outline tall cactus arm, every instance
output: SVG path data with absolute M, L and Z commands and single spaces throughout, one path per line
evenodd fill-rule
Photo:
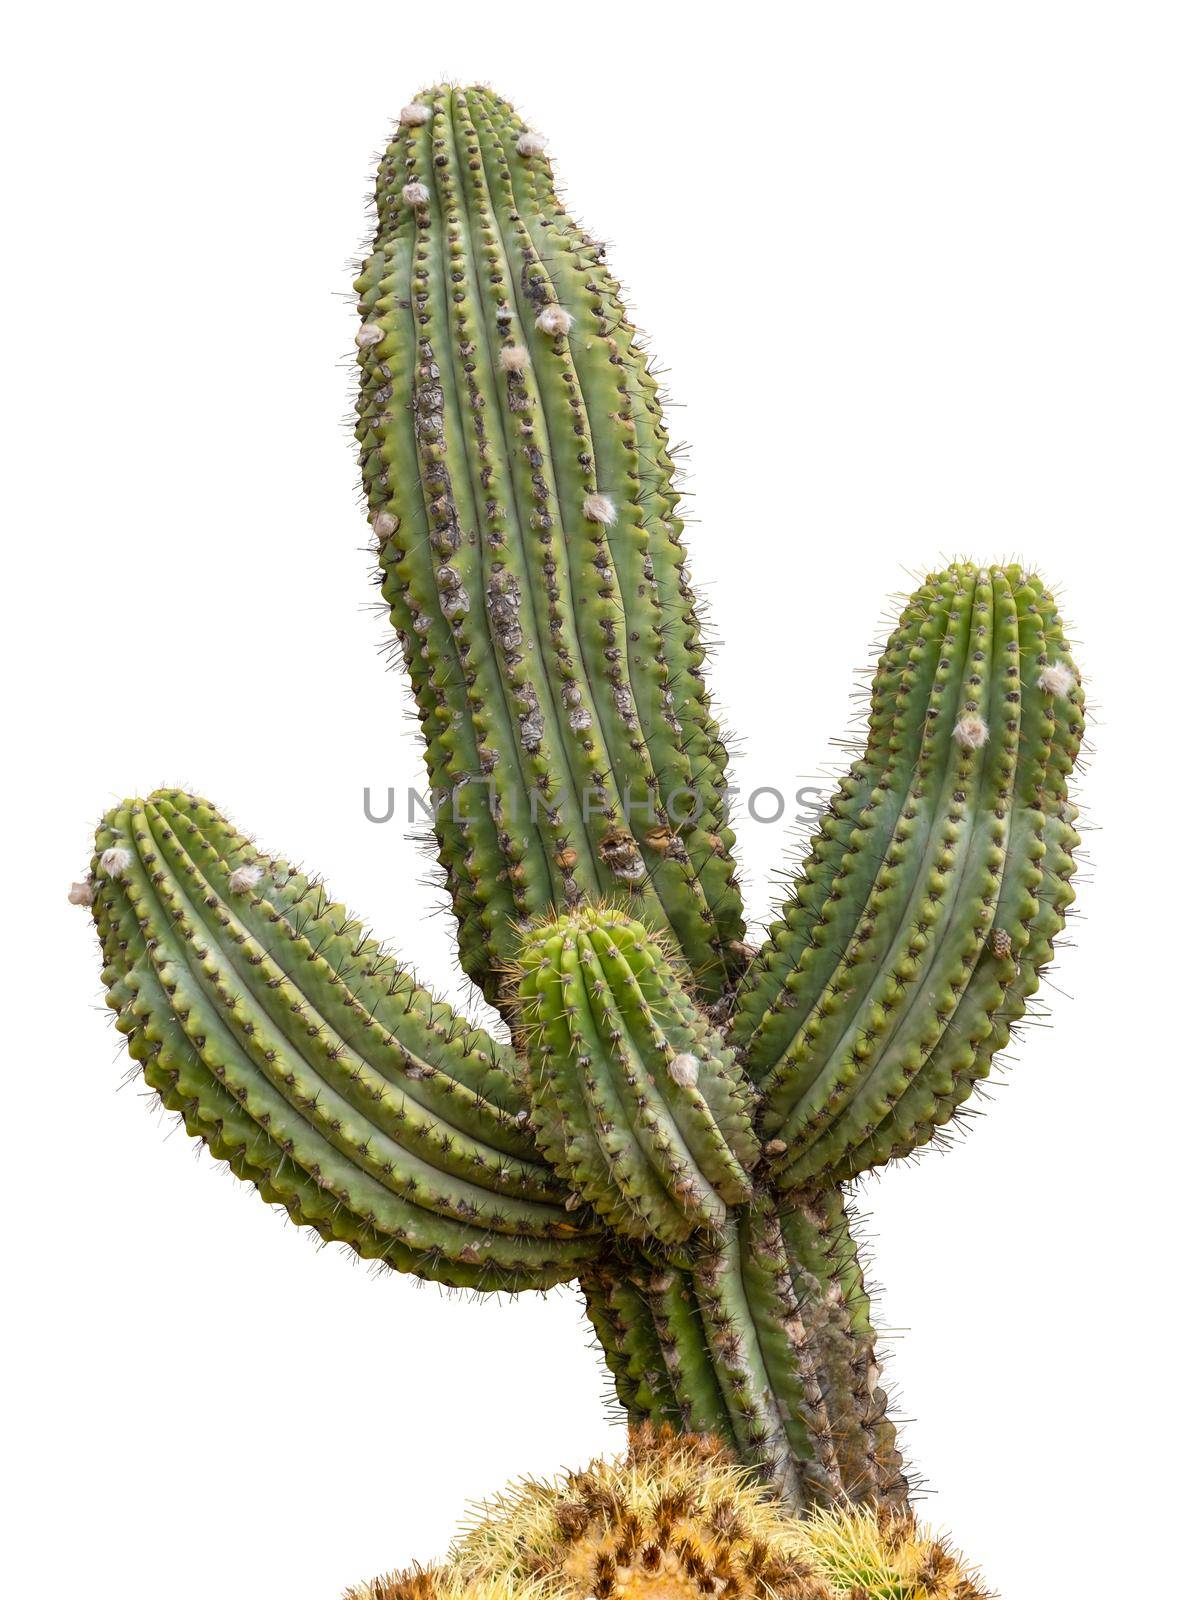
M 319 887 L 281 861 L 261 854 L 205 802 L 172 790 L 112 809 L 99 828 L 92 871 L 93 909 L 103 946 L 108 999 L 150 1084 L 233 1169 L 301 1222 L 395 1267 L 453 1285 L 484 1290 L 542 1288 L 573 1277 L 600 1249 L 591 1219 L 568 1210 L 565 1190 L 536 1154 L 514 1068 L 495 1043 L 417 986 Z
M 969 1095 L 1025 1008 L 1070 902 L 1075 835 L 1067 785 L 1083 732 L 1083 697 L 1055 605 L 1038 580 L 1017 567 L 977 570 L 964 564 L 930 579 L 909 604 L 881 662 L 874 688 L 866 753 L 843 782 L 813 846 L 795 895 L 751 970 L 735 1014 L 731 1038 L 762 1092 L 764 1127 L 783 1188 L 842 1180 L 927 1143 Z
M 495 998 L 500 964 L 513 955 L 513 924 L 590 899 L 613 897 L 671 929 L 707 993 L 719 994 L 742 929 L 728 834 L 719 815 L 725 762 L 701 680 L 699 631 L 684 573 L 668 453 L 654 385 L 597 250 L 572 227 L 554 196 L 547 161 L 508 107 L 484 91 L 441 88 L 422 95 L 400 127 L 378 172 L 376 243 L 360 277 L 360 456 L 384 585 L 420 710 L 432 784 L 442 800 L 437 840 L 460 927 L 460 952 L 467 971 Z

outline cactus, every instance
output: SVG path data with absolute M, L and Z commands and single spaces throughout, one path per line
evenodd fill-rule
M 563 210 L 541 141 L 490 91 L 440 86 L 409 104 L 378 171 L 376 243 L 359 276 L 360 460 L 381 578 L 418 708 L 437 811 L 434 829 L 465 970 L 507 1021 L 511 1046 L 496 1041 L 419 987 L 312 879 L 258 850 L 206 801 L 169 789 L 113 808 L 100 824 L 90 874 L 69 896 L 93 909 L 110 1003 L 148 1082 L 187 1128 L 293 1219 L 377 1262 L 460 1288 L 517 1291 L 576 1281 L 629 1421 L 714 1437 L 794 1511 L 861 1503 L 903 1514 L 909 1492 L 883 1390 L 846 1187 L 870 1169 L 930 1145 L 966 1102 L 1025 1011 L 1071 900 L 1075 813 L 1066 788 L 1083 732 L 1083 693 L 1055 605 L 1038 578 L 1019 567 L 957 564 L 926 579 L 902 612 L 875 673 L 864 749 L 838 787 L 792 890 L 759 951 L 747 945 L 726 808 L 726 755 L 703 678 L 704 654 L 657 387 L 598 246 Z

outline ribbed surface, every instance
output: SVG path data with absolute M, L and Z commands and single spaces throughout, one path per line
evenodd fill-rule
M 541 1150 L 578 1196 L 583 1196 L 615 1230 L 644 1242 L 681 1243 L 699 1229 L 724 1229 L 728 1207 L 750 1199 L 748 1173 L 760 1156 L 751 1120 L 749 1089 L 721 1040 L 697 1012 L 655 939 L 642 925 L 604 907 L 560 917 L 525 936 L 520 954 L 517 1033 L 526 1044 L 532 1120 Z
M 570 222 L 555 195 L 547 159 L 516 150 L 523 126 L 509 107 L 485 91 L 442 88 L 419 97 L 432 113 L 425 125 L 400 128 L 379 170 L 377 242 L 357 284 L 363 320 L 358 438 L 385 586 L 423 722 L 432 785 L 450 799 L 437 830 L 468 972 L 494 995 L 498 963 L 512 956 L 513 923 L 606 895 L 671 928 L 705 990 L 719 993 L 743 928 L 721 802 L 725 762 L 702 682 L 699 628 L 685 574 L 671 468 L 656 388 L 596 245 Z M 573 317 L 572 329 L 547 333 L 537 320 L 548 306 Z
M 109 1000 L 149 1081 L 196 1134 L 296 1218 L 374 1258 L 443 1282 L 484 1289 L 543 1287 L 566 1279 L 597 1252 L 598 1242 L 564 1206 L 565 1190 L 536 1157 L 512 1064 L 491 1040 L 420 989 L 317 887 L 284 863 L 262 855 L 203 801 L 165 790 L 144 801 L 128 801 L 107 815 L 97 837 L 95 914 L 104 948 Z M 115 877 L 101 863 L 110 848 L 127 852 Z
M 784 1188 L 849 1177 L 927 1142 L 969 1094 L 1021 1013 L 1063 923 L 1076 838 L 1065 785 L 1082 738 L 1083 701 L 1054 604 L 1038 580 L 1019 569 L 958 567 L 930 579 L 909 605 L 883 657 L 874 688 L 867 753 L 846 778 L 817 837 L 794 895 L 745 983 L 731 1035 L 765 1098 L 764 1131 L 784 1145 L 776 1166 Z M 1067 674 L 1063 693 L 1040 686 L 1050 667 Z
M 903 1506 L 908 1492 L 878 1368 L 862 1273 L 841 1196 L 833 1189 L 800 1198 L 798 1203 L 781 1209 L 765 1194 L 733 1213 L 722 1236 L 696 1252 L 691 1263 L 603 1261 L 581 1277 L 588 1308 L 622 1402 L 632 1420 L 672 1421 L 680 1430 L 716 1434 L 796 1508 L 849 1501 Z

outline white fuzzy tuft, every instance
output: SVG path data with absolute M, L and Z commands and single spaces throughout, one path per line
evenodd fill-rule
M 412 127 L 421 126 L 427 123 L 430 119 L 432 112 L 430 107 L 418 102 L 412 102 L 400 108 L 399 121 L 403 126 Z
M 364 322 L 356 333 L 355 340 L 358 347 L 362 349 L 373 346 L 381 342 L 384 337 L 384 331 L 378 322 Z
M 985 721 L 976 713 L 966 713 L 953 728 L 953 736 L 957 743 L 964 748 L 977 750 L 986 744 L 989 737 L 989 730 Z
M 591 494 L 584 499 L 583 506 L 583 513 L 588 520 L 607 525 L 613 525 L 617 519 L 617 512 L 613 503 L 607 496 L 600 494 Z
M 102 870 L 110 877 L 114 879 L 120 878 L 130 865 L 132 860 L 131 851 L 121 846 L 113 846 L 104 851 L 101 856 L 99 864 Z
M 262 868 L 255 864 L 246 864 L 237 867 L 231 873 L 228 881 L 230 891 L 235 894 L 244 892 L 255 887 L 261 880 L 264 875 Z
M 695 1087 L 698 1082 L 700 1061 L 694 1054 L 683 1052 L 673 1056 L 668 1065 L 669 1075 L 674 1083 L 682 1087 Z
M 526 348 L 518 345 L 504 346 L 499 353 L 499 364 L 502 370 L 508 373 L 520 373 L 530 365 L 530 357 Z
M 1067 698 L 1075 685 L 1076 680 L 1074 674 L 1064 663 L 1056 662 L 1043 669 L 1038 680 L 1038 687 L 1046 693 L 1059 698 Z
M 381 509 L 373 520 L 372 526 L 375 537 L 383 541 L 396 533 L 400 526 L 400 518 L 387 510 Z
M 536 325 L 541 332 L 553 335 L 563 335 L 569 333 L 574 320 L 570 313 L 556 303 L 545 306 L 536 318 Z
M 528 158 L 543 154 L 546 148 L 546 142 L 543 137 L 532 131 L 526 131 L 517 139 L 516 148 L 521 156 Z
M 430 196 L 428 186 L 415 180 L 404 185 L 401 192 L 401 198 L 407 206 L 419 206 L 428 204 Z
M 501 304 L 497 306 L 495 314 L 497 322 L 506 323 L 511 321 L 513 314 L 510 306 L 506 304 Z
M 92 883 L 88 879 L 81 882 L 72 882 L 68 894 L 68 900 L 71 905 L 87 907 L 93 905 L 94 891 Z

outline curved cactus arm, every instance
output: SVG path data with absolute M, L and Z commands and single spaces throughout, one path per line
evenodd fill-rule
M 541 1149 L 575 1193 L 583 1196 L 615 1231 L 646 1243 L 681 1244 L 700 1229 L 724 1230 L 729 1209 L 752 1195 L 749 1174 L 760 1157 L 748 1087 L 720 1038 L 693 1005 L 659 943 L 643 925 L 608 907 L 588 907 L 528 931 L 522 942 L 515 993 L 519 1034 L 527 1050 L 532 1119 Z
M 494 999 L 519 921 L 609 896 L 671 929 L 708 994 L 719 994 L 743 927 L 722 810 L 724 758 L 702 685 L 699 631 L 684 570 L 666 440 L 653 381 L 596 248 L 572 227 L 554 195 L 547 161 L 508 107 L 486 91 L 441 87 L 419 97 L 379 167 L 376 242 L 357 283 L 361 311 L 359 424 L 362 467 L 384 584 L 422 720 L 431 783 L 442 802 L 436 831 L 466 969 Z
M 587 1309 L 631 1422 L 651 1420 L 721 1437 L 796 1509 L 848 1500 L 903 1506 L 908 1494 L 879 1372 L 863 1279 L 842 1198 L 835 1189 L 815 1193 L 784 1209 L 765 1193 L 732 1215 L 725 1231 L 686 1265 L 607 1255 L 581 1278 Z
M 193 1133 L 299 1221 L 390 1265 L 449 1284 L 483 1290 L 542 1288 L 574 1276 L 600 1248 L 591 1221 L 568 1211 L 564 1188 L 537 1155 L 511 1062 L 491 1039 L 421 989 L 315 884 L 283 862 L 262 854 L 205 802 L 171 790 L 112 809 L 99 828 L 92 872 L 93 908 L 104 950 L 108 999 L 149 1082 Z
M 778 1181 L 786 1189 L 846 1179 L 928 1142 L 972 1091 L 1034 990 L 1070 900 L 1076 834 L 1066 785 L 1083 735 L 1083 698 L 1054 603 L 1038 579 L 1015 567 L 977 570 L 967 564 L 930 578 L 907 607 L 880 663 L 873 692 L 867 749 L 843 783 L 817 836 L 795 894 L 749 972 L 730 1035 L 764 1098 L 763 1125 Z

